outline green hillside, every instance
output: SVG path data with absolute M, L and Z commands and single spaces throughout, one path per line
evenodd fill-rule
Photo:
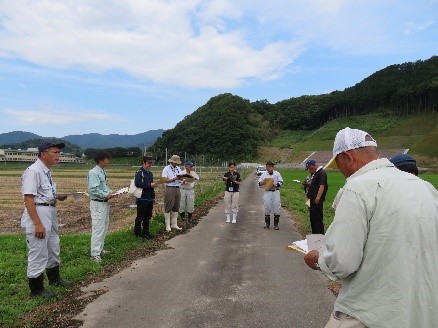
M 428 166 L 438 167 L 438 113 L 431 113 L 405 117 L 399 117 L 385 113 L 377 112 L 372 114 L 355 116 L 333 120 L 327 123 L 322 127 L 318 129 L 310 131 L 284 131 L 277 137 L 263 143 L 260 152 L 260 157 L 264 160 L 267 154 L 265 149 L 270 149 L 272 158 L 273 149 L 277 149 L 277 158 L 282 157 L 278 154 L 286 154 L 285 150 L 289 148 L 289 156 L 288 161 L 300 161 L 305 155 L 312 151 L 331 151 L 333 146 L 333 141 L 336 134 L 339 130 L 346 127 L 362 129 L 370 133 L 377 140 L 379 149 L 409 149 L 409 153 L 417 158 L 421 164 L 425 164 Z
M 411 149 L 411 153 L 422 157 L 427 161 L 438 157 L 437 146 L 437 123 L 436 109 L 438 105 L 438 56 L 433 56 L 428 60 L 392 65 L 373 74 L 357 84 L 342 91 L 335 91 L 328 94 L 295 97 L 271 104 L 266 100 L 251 102 L 236 95 L 225 93 L 211 98 L 208 102 L 186 117 L 172 129 L 166 131 L 148 150 L 155 155 L 157 159 L 166 161 L 164 151 L 186 157 L 203 164 L 219 164 L 232 159 L 238 161 L 251 161 L 277 158 L 283 161 L 301 160 L 309 151 L 330 150 L 337 131 L 347 126 L 366 130 L 378 139 L 380 149 Z M 281 152 L 275 156 L 275 151 Z

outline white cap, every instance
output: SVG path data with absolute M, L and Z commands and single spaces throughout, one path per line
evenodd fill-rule
M 329 161 L 325 167 L 336 168 L 336 163 L 334 160 L 337 155 L 343 152 L 354 149 L 372 146 L 377 147 L 377 143 L 367 132 L 360 130 L 347 127 L 339 131 L 336 136 L 334 143 L 333 152 L 333 158 Z

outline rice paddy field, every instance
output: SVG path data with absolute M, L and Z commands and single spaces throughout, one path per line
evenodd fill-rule
M 25 167 L 21 165 L 16 168 L 9 167 L 0 171 L 0 234 L 13 234 L 21 232 L 20 221 L 24 206 L 20 190 L 21 184 L 20 178 Z M 57 209 L 62 233 L 70 233 L 89 232 L 91 228 L 91 221 L 89 207 L 89 199 L 85 194 L 80 195 L 70 195 L 64 202 L 58 202 Z M 60 194 L 66 193 L 87 192 L 87 175 L 92 166 L 88 165 L 78 165 L 73 167 L 53 167 L 53 179 L 57 186 L 57 191 Z M 110 200 L 111 205 L 110 230 L 126 227 L 132 225 L 136 215 L 135 199 L 125 193 Z M 202 200 L 204 194 L 221 187 L 218 183 L 227 169 L 219 167 L 214 168 L 210 167 L 206 168 L 198 167 L 196 171 L 200 177 L 201 183 L 196 185 L 197 201 Z M 111 166 L 107 168 L 108 183 L 110 188 L 115 191 L 128 186 L 138 167 L 126 166 Z M 163 202 L 164 186 L 160 185 L 156 189 L 156 202 L 154 208 L 155 213 L 162 211 Z M 151 170 L 157 179 L 161 175 L 162 167 L 156 167 Z

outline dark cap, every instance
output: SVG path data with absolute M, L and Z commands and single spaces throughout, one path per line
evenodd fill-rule
M 152 162 L 150 161 L 154 162 L 154 160 L 152 156 L 143 156 L 143 162 Z
M 42 152 L 52 147 L 56 147 L 60 149 L 64 148 L 65 146 L 65 144 L 63 143 L 59 143 L 48 141 L 46 141 L 44 142 L 38 146 L 38 151 L 41 152 Z
M 187 166 L 193 167 L 194 166 L 193 161 L 192 163 L 189 159 L 188 161 L 186 161 L 184 165 Z
M 305 170 L 308 170 L 310 166 L 316 164 L 316 161 L 312 159 L 308 159 L 310 160 L 306 161 L 305 166 Z
M 416 165 L 416 161 L 414 158 L 407 154 L 401 154 L 394 156 L 388 160 L 392 163 L 397 167 L 408 165 Z
M 269 160 L 266 164 L 266 166 L 271 165 L 275 165 L 275 163 L 270 160 L 270 162 Z

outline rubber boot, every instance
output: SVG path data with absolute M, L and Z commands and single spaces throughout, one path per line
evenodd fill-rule
M 274 228 L 275 230 L 279 230 L 279 227 L 278 227 L 280 215 L 274 215 Z
M 192 223 L 192 214 L 194 213 L 188 213 L 188 218 L 187 219 L 188 223 Z
M 177 230 L 182 230 L 182 228 L 180 228 L 177 224 L 177 222 L 178 212 L 172 212 L 171 215 L 171 228 L 173 228 Z
M 166 230 L 166 231 L 170 232 L 168 231 L 171 231 L 170 222 L 170 213 L 164 213 L 165 222 Z
M 181 212 L 180 215 L 181 220 L 184 220 L 185 218 L 185 212 Z
M 30 296 L 32 297 L 36 297 L 38 296 L 46 298 L 52 297 L 56 296 L 56 294 L 44 288 L 44 277 L 43 272 L 41 275 L 36 278 L 28 278 L 29 287 L 31 292 L 30 291 Z
M 270 227 L 270 215 L 265 215 L 265 225 L 264 229 L 269 229 Z
M 235 224 L 236 222 L 237 213 L 233 213 L 232 219 L 232 223 Z
M 46 270 L 47 278 L 48 276 L 49 285 L 53 285 L 65 287 L 72 285 L 72 281 L 61 279 L 59 271 L 59 265 L 52 268 L 47 268 Z
M 230 223 L 231 222 L 230 219 L 230 214 L 228 213 L 226 213 L 226 223 Z
M 136 237 L 141 237 L 141 219 L 137 218 L 135 219 L 134 232 L 134 233 Z

